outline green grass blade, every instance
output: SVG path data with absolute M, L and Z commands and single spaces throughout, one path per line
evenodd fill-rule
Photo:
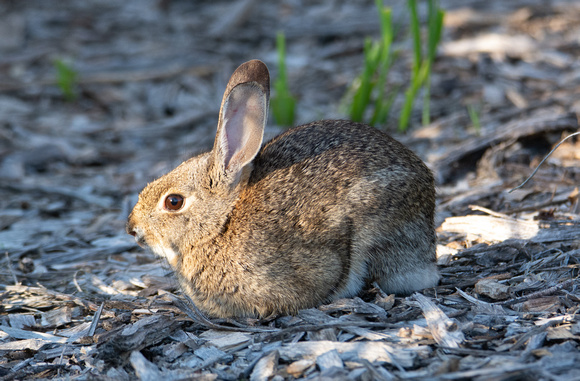
M 437 9 L 433 15 L 430 15 L 429 20 L 428 33 L 429 31 L 428 54 L 428 59 L 434 59 L 436 52 L 437 47 L 440 41 L 442 32 L 445 12 L 441 9 Z
M 413 81 L 413 82 L 407 89 L 405 93 L 405 100 L 401 112 L 399 120 L 399 131 L 404 132 L 407 130 L 412 110 L 415 97 L 419 87 L 417 81 Z
M 385 122 L 389 112 L 392 100 L 384 101 L 387 76 L 389 71 L 392 60 L 391 47 L 393 39 L 393 32 L 392 13 L 390 9 L 385 7 L 383 7 L 378 9 L 381 22 L 381 33 L 382 37 L 381 44 L 382 48 L 378 64 L 378 77 L 376 85 L 377 93 L 374 105 L 374 111 L 370 121 L 370 124 L 374 126 Z M 380 0 L 377 0 L 377 6 L 380 6 Z
M 286 67 L 285 63 L 286 55 L 285 36 L 283 32 L 279 31 L 276 38 L 276 44 L 278 59 L 278 68 L 279 70 L 278 79 L 282 82 L 286 83 Z
M 444 17 L 444 12 L 440 9 L 436 0 L 429 0 L 428 27 L 428 48 L 427 61 L 426 63 L 427 67 L 423 84 L 425 91 L 423 100 L 422 123 L 424 125 L 430 124 L 430 106 L 431 70 L 441 36 Z
M 417 76 L 414 77 L 410 85 L 405 93 L 405 101 L 403 107 L 401 111 L 399 122 L 399 131 L 404 132 L 408 127 L 413 107 L 414 100 L 418 92 L 425 80 L 429 72 L 428 61 L 424 61 L 419 70 Z
M 377 104 L 375 106 L 375 111 L 371 120 L 371 125 L 375 126 L 383 124 L 387 121 L 393 103 L 396 97 L 398 90 L 390 92 L 390 93 L 386 100 L 379 103 L 379 100 L 377 100 Z
M 410 13 L 410 28 L 412 36 L 413 42 L 414 63 L 413 64 L 413 76 L 417 75 L 422 61 L 421 43 L 420 26 L 417 9 L 417 4 L 416 0 L 408 0 L 408 4 Z
M 381 29 L 381 39 L 384 49 L 385 47 L 388 53 L 393 40 L 393 36 L 392 11 L 390 8 L 382 6 L 382 0 L 377 0 L 376 2 L 379 14 L 380 23 Z
M 275 121 L 278 125 L 285 126 L 290 126 L 294 124 L 295 110 L 296 101 L 290 92 L 288 86 L 285 61 L 286 57 L 285 36 L 283 32 L 278 32 L 276 40 L 276 44 L 278 59 L 278 76 L 274 83 L 275 95 L 271 101 L 271 106 Z
M 373 89 L 373 77 L 377 67 L 380 54 L 380 48 L 379 44 L 373 43 L 371 39 L 367 38 L 365 41 L 364 50 L 364 67 L 363 71 L 359 77 L 357 82 L 358 82 L 353 99 L 350 112 L 350 119 L 357 122 L 362 122 L 363 120 L 365 111 L 370 101 L 371 94 Z
M 481 127 L 479 115 L 479 112 L 476 106 L 470 103 L 467 107 L 469 117 L 473 126 L 478 133 L 481 131 Z
M 425 82 L 424 87 L 425 88 L 423 100 L 422 121 L 422 125 L 426 125 L 430 124 L 430 87 L 431 89 L 430 82 L 430 73 L 429 73 Z
M 67 63 L 64 60 L 58 59 L 54 61 L 54 65 L 56 70 L 56 75 L 57 85 L 63 94 L 65 100 L 70 101 L 74 101 L 77 96 L 76 90 L 78 73 Z

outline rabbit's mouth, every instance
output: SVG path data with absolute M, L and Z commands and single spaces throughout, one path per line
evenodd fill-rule
M 134 237 L 136 242 L 140 247 L 145 248 L 148 246 L 145 240 L 144 234 L 142 230 L 139 227 L 128 224 L 127 229 L 127 233 L 133 236 Z
M 141 236 L 135 236 L 135 240 L 138 245 L 142 248 L 147 248 L 148 246 L 145 241 L 143 237 Z

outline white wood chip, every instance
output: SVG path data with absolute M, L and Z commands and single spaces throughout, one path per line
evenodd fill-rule
M 368 329 L 360 327 L 345 327 L 342 329 L 353 334 L 364 338 L 371 341 L 386 340 L 392 342 L 396 341 L 400 341 L 400 338 L 395 334 L 389 334 L 382 332 L 372 331 Z
M 40 332 L 30 331 L 4 326 L 0 326 L 0 330 L 1 330 L 8 334 L 12 337 L 18 339 L 35 339 L 44 340 L 45 342 L 49 342 L 62 343 L 66 342 L 66 338 L 56 336 L 46 333 Z
M 316 363 L 322 372 L 323 372 L 332 368 L 343 368 L 344 366 L 343 362 L 340 357 L 336 349 L 327 352 L 317 357 Z
M 71 342 L 79 338 L 87 335 L 91 326 L 91 322 L 83 322 L 67 329 L 59 330 L 58 333 L 60 336 L 64 336 L 69 338 L 68 342 Z
M 8 316 L 10 326 L 14 328 L 18 328 L 21 329 L 25 327 L 33 327 L 37 324 L 36 323 L 34 315 L 28 314 L 13 314 Z
M 420 306 L 427 321 L 428 327 L 437 343 L 442 346 L 452 348 L 457 348 L 465 339 L 463 334 L 456 323 L 446 316 L 447 315 L 428 298 L 416 292 L 413 296 Z
M 276 349 L 268 354 L 262 357 L 256 364 L 250 376 L 250 381 L 266 381 L 271 377 L 275 375 L 278 365 L 279 357 L 279 353 Z
M 72 320 L 72 310 L 69 306 L 61 308 L 55 309 L 45 312 L 41 314 L 41 327 L 57 327 L 62 326 L 71 322 Z
M 206 340 L 211 344 L 222 350 L 227 350 L 235 347 L 243 343 L 249 342 L 252 338 L 251 334 L 242 332 L 234 332 L 214 330 L 213 329 L 202 333 L 200 337 Z
M 313 342 L 301 342 L 284 345 L 279 349 L 281 358 L 287 361 L 296 361 L 304 358 L 309 359 L 314 359 L 323 354 L 331 350 L 336 350 L 341 356 L 344 361 L 355 361 L 363 359 L 373 363 L 377 362 L 393 364 L 397 364 L 405 368 L 413 366 L 414 361 L 417 357 L 417 351 L 421 349 L 420 347 L 406 348 L 396 348 L 384 342 L 375 341 L 369 342 L 344 342 L 317 341 Z
M 163 379 L 162 374 L 156 365 L 147 360 L 139 351 L 133 351 L 130 356 L 130 361 L 136 373 L 140 380 L 145 381 L 159 381 Z
M 21 350 L 27 350 L 38 351 L 43 345 L 47 344 L 47 341 L 39 339 L 23 339 L 25 340 L 20 340 L 3 343 L 0 343 L 0 350 L 12 351 Z
M 470 237 L 478 237 L 487 241 L 500 242 L 513 238 L 522 239 L 530 239 L 537 235 L 540 229 L 537 221 L 526 221 L 522 220 L 501 218 L 492 216 L 473 215 L 458 217 L 448 217 L 441 226 L 443 231 L 466 234 Z

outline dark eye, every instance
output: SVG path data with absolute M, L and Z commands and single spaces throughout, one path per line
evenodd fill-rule
M 181 195 L 175 194 L 169 194 L 171 195 L 166 196 L 164 203 L 165 209 L 172 211 L 176 211 L 182 208 L 184 203 L 184 199 Z

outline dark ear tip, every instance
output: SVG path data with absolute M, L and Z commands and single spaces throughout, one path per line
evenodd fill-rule
M 259 84 L 269 93 L 269 80 L 270 78 L 267 66 L 261 60 L 253 59 L 255 60 L 248 61 L 240 65 L 233 73 L 228 84 L 229 90 L 240 84 L 251 82 L 255 82 Z
M 236 71 L 241 70 L 248 73 L 252 73 L 259 77 L 263 77 L 266 76 L 269 80 L 269 72 L 267 67 L 264 62 L 257 59 L 255 59 L 246 62 L 240 65 Z

